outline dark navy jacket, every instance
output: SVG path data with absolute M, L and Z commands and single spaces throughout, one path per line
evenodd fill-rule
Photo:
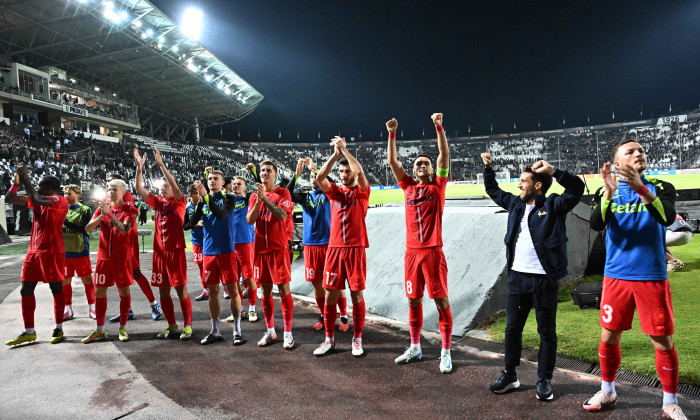
M 568 264 L 566 228 L 565 223 L 566 215 L 578 204 L 584 191 L 584 183 L 580 178 L 565 171 L 556 169 L 553 175 L 554 179 L 566 189 L 562 196 L 554 193 L 547 196 L 542 194 L 535 197 L 535 207 L 529 215 L 528 222 L 530 233 L 535 251 L 544 270 L 550 280 L 555 281 L 568 274 L 567 266 Z M 495 173 L 492 168 L 484 167 L 484 183 L 487 194 L 498 205 L 508 211 L 509 215 L 505 240 L 508 269 L 513 265 L 514 249 L 518 234 L 518 229 L 526 208 L 526 203 L 521 201 L 519 196 L 501 190 L 495 177 Z

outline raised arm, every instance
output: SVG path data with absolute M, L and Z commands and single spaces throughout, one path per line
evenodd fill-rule
M 486 192 L 495 203 L 501 207 L 507 210 L 510 208 L 510 204 L 515 200 L 519 200 L 519 197 L 504 191 L 498 186 L 496 179 L 494 170 L 492 168 L 492 157 L 490 153 L 482 153 L 481 156 L 484 163 L 484 184 Z
M 347 148 L 346 144 L 345 139 L 338 136 L 336 136 L 330 144 L 337 147 L 348 161 L 350 167 L 357 177 L 358 184 L 361 190 L 366 190 L 368 186 L 368 181 L 365 175 L 362 167 L 355 157 L 351 154 Z
M 18 173 L 16 172 L 14 176 L 14 180 L 13 184 L 10 188 L 5 198 L 6 203 L 11 204 L 26 206 L 27 204 L 26 199 L 18 197 L 17 193 L 21 184 L 20 178 Z
M 563 194 L 555 198 L 554 205 L 555 210 L 560 213 L 567 213 L 579 203 L 585 189 L 585 185 L 579 177 L 572 174 L 567 171 L 556 168 L 544 160 L 539 160 L 530 168 L 537 173 L 545 173 L 551 175 L 561 185 L 566 189 Z
M 386 123 L 386 125 L 388 132 L 387 160 L 390 166 L 392 172 L 397 182 L 401 182 L 406 174 L 397 156 L 396 139 L 396 132 L 398 124 L 397 119 L 393 118 Z
M 26 165 L 17 168 L 17 172 L 19 176 L 21 182 L 24 186 L 27 193 L 27 196 L 32 205 L 36 207 L 41 206 L 50 207 L 53 205 L 53 201 L 47 197 L 38 195 L 38 194 L 34 188 L 29 177 Z
M 295 176 L 290 179 L 286 186 L 286 188 L 289 192 L 294 203 L 303 203 L 305 200 L 305 194 L 301 193 L 295 193 L 294 191 L 296 184 L 296 182 L 301 175 L 303 171 L 304 165 L 305 160 L 300 158 L 298 161 L 296 169 Z
M 133 154 L 136 165 L 135 183 L 135 187 L 137 192 L 142 198 L 146 202 L 148 202 L 150 194 L 145 188 L 143 184 L 143 166 L 146 160 L 146 156 L 141 157 L 139 152 L 137 148 L 134 148 Z
M 437 160 L 437 175 L 444 178 L 448 176 L 450 165 L 450 154 L 446 136 L 443 127 L 443 113 L 434 113 L 431 117 L 435 125 L 437 135 L 439 154 Z
M 154 147 L 154 157 L 156 162 L 164 176 L 165 179 L 172 189 L 173 195 L 176 200 L 179 201 L 182 199 L 182 193 L 178 186 L 176 181 L 169 171 L 166 167 L 163 161 L 160 153 L 158 149 Z
M 323 193 L 327 193 L 331 191 L 331 186 L 329 180 L 327 179 L 335 163 L 342 155 L 342 154 L 338 147 L 334 147 L 334 153 L 328 160 L 320 169 L 317 174 L 317 181 L 322 189 Z

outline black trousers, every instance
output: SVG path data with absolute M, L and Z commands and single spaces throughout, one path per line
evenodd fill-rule
M 505 332 L 505 367 L 514 367 L 520 365 L 520 361 L 522 349 L 522 332 L 530 311 L 534 306 L 537 325 L 537 330 L 540 336 L 540 344 L 538 356 L 538 379 L 551 379 L 556 360 L 557 341 L 556 328 L 556 316 L 559 288 L 558 281 L 552 281 L 545 275 L 522 273 L 509 269 L 508 278 L 508 291 L 506 301 L 507 326 Z

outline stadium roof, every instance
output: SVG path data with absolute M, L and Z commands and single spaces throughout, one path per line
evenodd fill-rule
M 3 0 L 0 4 L 0 55 L 12 62 L 17 62 L 36 68 L 48 66 L 66 70 L 69 76 L 118 93 L 121 97 L 138 106 L 142 127 L 151 124 L 157 126 L 160 133 L 169 136 L 176 128 L 193 127 L 196 119 L 202 127 L 236 121 L 251 113 L 262 100 L 263 96 L 225 64 L 167 16 L 146 0 Z

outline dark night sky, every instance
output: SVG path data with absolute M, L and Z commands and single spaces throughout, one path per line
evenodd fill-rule
M 585 124 L 589 114 L 591 124 L 609 123 L 614 109 L 616 121 L 639 119 L 641 105 L 645 118 L 667 113 L 670 102 L 675 113 L 700 107 L 700 1 L 562 1 L 540 2 L 506 1 L 490 2 L 348 1 L 344 2 L 247 0 L 225 1 L 153 0 L 154 4 L 177 22 L 186 6 L 195 5 L 203 10 L 205 26 L 200 42 L 266 97 L 254 113 L 239 122 L 242 140 L 257 140 L 257 128 L 261 128 L 262 140 L 275 141 L 281 128 L 284 142 L 296 141 L 297 128 L 303 141 L 315 141 L 319 130 L 323 141 L 337 134 L 370 140 L 378 139 L 386 120 L 396 116 L 406 139 L 422 137 L 423 126 L 428 136 L 434 135 L 429 115 L 443 111 L 448 134 L 471 135 L 488 134 L 493 123 L 494 133 L 512 132 L 516 122 L 518 131 L 536 130 L 539 117 L 542 129 L 560 128 L 564 116 L 568 127 Z M 224 129 L 224 138 L 236 138 L 236 123 Z M 218 126 L 207 130 L 205 137 L 219 137 Z

